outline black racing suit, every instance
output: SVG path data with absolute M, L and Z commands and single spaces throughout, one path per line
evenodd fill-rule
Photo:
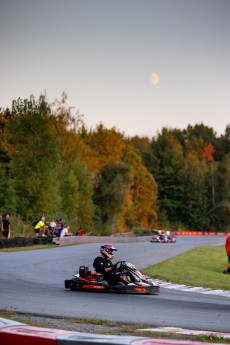
M 117 276 L 113 270 L 109 271 L 110 272 L 105 272 L 105 269 L 110 267 L 114 267 L 113 263 L 112 262 L 109 258 L 104 258 L 100 256 L 96 257 L 93 263 L 94 269 L 95 267 L 96 272 L 103 274 L 104 279 L 111 285 L 116 285 L 117 282 L 121 282 L 122 280 Z

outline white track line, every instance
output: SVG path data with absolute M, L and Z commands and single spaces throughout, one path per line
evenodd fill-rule
M 162 280 L 158 280 L 154 279 L 159 285 L 165 288 L 172 289 L 174 289 L 182 291 L 197 292 L 205 294 L 216 295 L 227 297 L 230 297 L 230 289 L 229 291 L 223 290 L 213 290 L 209 288 L 196 287 L 183 285 L 176 284 L 160 281 Z
M 157 328 L 139 329 L 137 330 L 139 331 L 158 332 L 163 332 L 161 333 L 167 332 L 180 334 L 187 335 L 199 335 L 214 336 L 222 338 L 230 338 L 230 333 L 215 332 L 207 331 L 202 331 L 187 329 L 180 328 L 174 327 L 159 327 Z

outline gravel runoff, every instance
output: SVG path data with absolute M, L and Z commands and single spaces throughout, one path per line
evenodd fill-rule
M 119 333 L 120 335 L 120 330 L 119 326 L 114 326 L 94 324 L 89 322 L 84 323 L 84 322 L 80 323 L 79 321 L 75 322 L 74 319 L 63 318 L 50 316 L 19 313 L 16 312 L 9 317 L 15 321 L 31 325 L 38 327 L 46 327 L 51 329 L 55 329 L 71 331 L 77 332 L 88 333 L 98 333 L 102 334 L 115 333 Z M 5 314 L 4 318 L 8 318 Z

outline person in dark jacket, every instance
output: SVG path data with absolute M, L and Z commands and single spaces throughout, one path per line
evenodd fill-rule
M 9 238 L 10 236 L 10 225 L 9 214 L 6 214 L 5 217 L 2 222 L 2 226 L 3 236 L 5 240 Z
M 117 282 L 121 282 L 122 281 L 115 273 L 115 267 L 112 262 L 114 258 L 113 251 L 118 251 L 115 247 L 110 244 L 106 244 L 102 246 L 101 245 L 100 252 L 101 255 L 95 258 L 93 263 L 94 269 L 95 267 L 96 272 L 103 274 L 104 279 L 111 285 L 116 285 Z

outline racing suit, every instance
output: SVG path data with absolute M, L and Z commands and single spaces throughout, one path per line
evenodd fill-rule
M 97 272 L 103 274 L 104 279 L 111 285 L 116 285 L 117 282 L 121 282 L 122 280 L 117 276 L 113 270 L 112 270 L 108 272 L 105 271 L 106 268 L 114 267 L 114 266 L 111 260 L 107 258 L 101 257 L 103 256 L 99 256 L 94 259 L 93 265 L 96 271 Z

